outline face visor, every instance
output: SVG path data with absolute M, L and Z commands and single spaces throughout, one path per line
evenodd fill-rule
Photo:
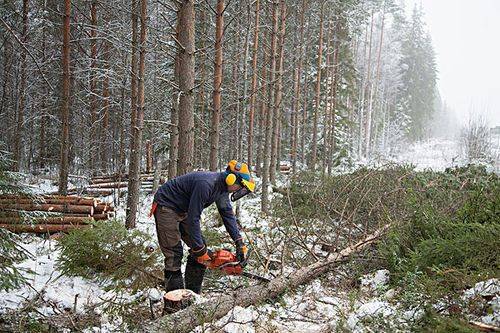
M 239 183 L 240 183 L 241 187 L 238 191 L 233 192 L 231 196 L 231 200 L 232 202 L 236 201 L 250 193 L 254 191 L 255 189 L 255 184 L 253 181 L 249 181 L 242 179 L 241 179 Z

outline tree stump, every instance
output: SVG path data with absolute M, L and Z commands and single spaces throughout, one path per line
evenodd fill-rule
M 163 315 L 167 314 L 171 314 L 183 309 L 189 306 L 194 302 L 196 294 L 192 291 L 188 289 L 178 289 L 169 292 L 165 294 L 163 298 L 164 304 Z

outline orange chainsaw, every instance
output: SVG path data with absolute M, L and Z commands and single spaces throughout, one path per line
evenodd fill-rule
M 215 252 L 212 259 L 209 264 L 208 268 L 215 269 L 223 271 L 226 275 L 240 275 L 262 281 L 266 282 L 270 282 L 270 280 L 264 277 L 251 273 L 243 271 L 242 264 L 245 265 L 245 263 L 241 263 L 238 261 L 236 255 L 228 250 L 223 249 Z

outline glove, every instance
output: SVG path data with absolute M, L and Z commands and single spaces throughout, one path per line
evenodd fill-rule
M 236 241 L 236 254 L 237 258 L 240 263 L 241 266 L 244 267 L 246 266 L 247 256 L 248 250 L 241 239 L 240 239 Z
M 200 249 L 195 251 L 194 250 L 190 250 L 191 253 L 195 258 L 197 262 L 206 266 L 209 266 L 211 261 L 212 261 L 214 256 L 212 251 L 210 251 L 206 246 L 202 246 L 204 247 Z

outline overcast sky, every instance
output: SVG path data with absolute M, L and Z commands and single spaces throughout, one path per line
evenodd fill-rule
M 433 41 L 437 57 L 438 71 L 438 86 L 442 97 L 454 111 L 461 124 L 466 122 L 472 109 L 477 114 L 482 114 L 492 126 L 500 126 L 500 0 L 406 0 L 409 8 L 413 8 L 414 4 L 422 5 L 425 13 L 425 20 Z

